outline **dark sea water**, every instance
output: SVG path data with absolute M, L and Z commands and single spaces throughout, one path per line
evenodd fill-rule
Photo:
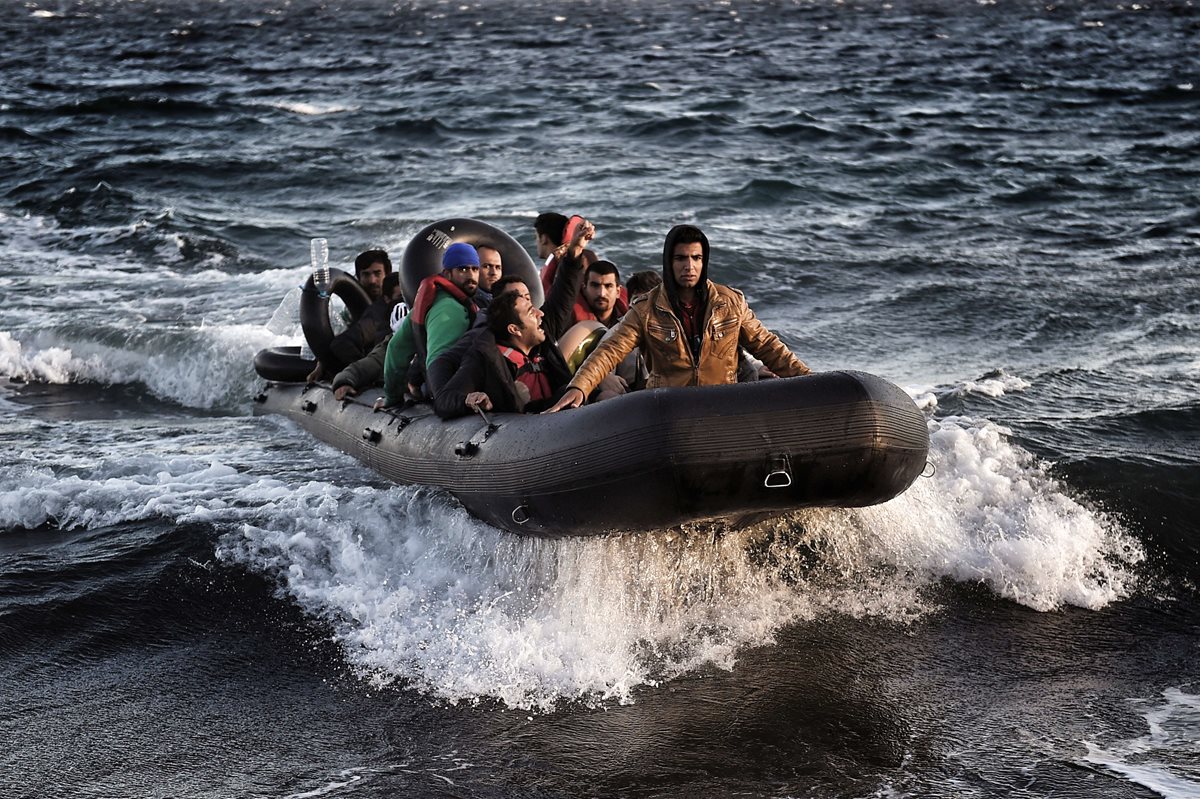
M 0 4 L 0 466 L 0 797 L 1196 797 L 1200 794 L 1200 16 L 1195 2 L 744 2 L 141 2 L 34 0 Z M 307 272 L 308 238 L 327 236 L 337 266 L 373 245 L 398 255 L 417 230 L 444 216 L 478 216 L 533 247 L 532 220 L 540 210 L 584 213 L 598 224 L 595 248 L 627 271 L 659 265 L 663 233 L 678 221 L 701 224 L 713 243 L 713 278 L 743 289 L 757 312 L 815 369 L 862 368 L 902 385 L 928 414 L 934 473 L 888 504 L 864 510 L 815 510 L 721 537 L 701 528 L 596 541 L 522 540 L 483 525 L 438 491 L 394 485 L 280 420 L 251 416 L 256 350 L 297 341 L 297 330 L 271 315 Z

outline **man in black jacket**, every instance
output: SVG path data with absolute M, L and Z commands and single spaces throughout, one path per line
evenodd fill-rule
M 384 250 L 366 250 L 355 258 L 355 276 L 368 295 L 372 302 L 360 315 L 351 321 L 347 328 L 330 341 L 329 349 L 334 361 L 330 363 L 319 362 L 306 380 L 313 382 L 337 373 L 349 365 L 366 356 L 372 348 L 391 334 L 389 319 L 392 309 L 401 298 L 399 286 L 399 275 L 392 272 L 392 263 Z
M 494 299 L 489 309 L 487 328 L 480 332 L 452 379 L 436 393 L 434 404 L 436 411 L 444 420 L 465 415 L 479 409 L 510 413 L 535 412 L 550 406 L 570 380 L 571 374 L 555 341 L 547 339 L 542 323 L 543 313 L 533 306 L 528 297 L 516 292 L 510 292 Z

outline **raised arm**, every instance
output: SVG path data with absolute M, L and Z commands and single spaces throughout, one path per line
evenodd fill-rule
M 544 315 L 542 324 L 548 338 L 556 340 L 563 335 L 573 322 L 573 308 L 580 291 L 587 262 L 585 255 L 585 247 L 594 234 L 594 226 L 586 220 L 577 226 L 574 236 L 559 261 L 555 273 L 554 279 L 541 308 Z

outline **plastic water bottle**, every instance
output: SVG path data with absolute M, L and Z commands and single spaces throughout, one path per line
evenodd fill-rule
M 331 281 L 328 263 L 329 255 L 327 238 L 312 238 L 310 242 L 310 258 L 314 287 L 322 299 L 328 299 L 329 291 Z

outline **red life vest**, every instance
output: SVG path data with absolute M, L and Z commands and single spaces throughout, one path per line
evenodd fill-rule
M 473 322 L 478 309 L 474 302 L 459 287 L 442 275 L 438 274 L 425 278 L 420 284 L 411 312 L 413 323 L 424 325 L 427 313 L 435 302 L 438 289 L 449 294 L 467 309 L 471 322 Z
M 503 357 L 516 367 L 515 380 L 523 384 L 529 389 L 530 401 L 548 400 L 553 393 L 548 377 L 543 369 L 543 359 L 540 355 L 530 358 L 517 349 L 503 345 L 496 344 Z
M 581 293 L 573 307 L 574 323 L 585 321 L 600 321 L 590 307 Z M 612 314 L 613 324 L 625 315 L 628 310 L 627 291 L 622 285 L 618 290 L 618 296 L 615 302 Z
M 426 325 L 426 316 L 436 300 L 439 291 L 447 293 L 463 306 L 468 315 L 468 329 L 473 323 L 478 310 L 474 302 L 462 290 L 443 275 L 438 274 L 425 278 L 420 285 L 410 313 L 412 328 L 417 355 L 417 361 L 422 375 L 428 356 L 428 343 Z

